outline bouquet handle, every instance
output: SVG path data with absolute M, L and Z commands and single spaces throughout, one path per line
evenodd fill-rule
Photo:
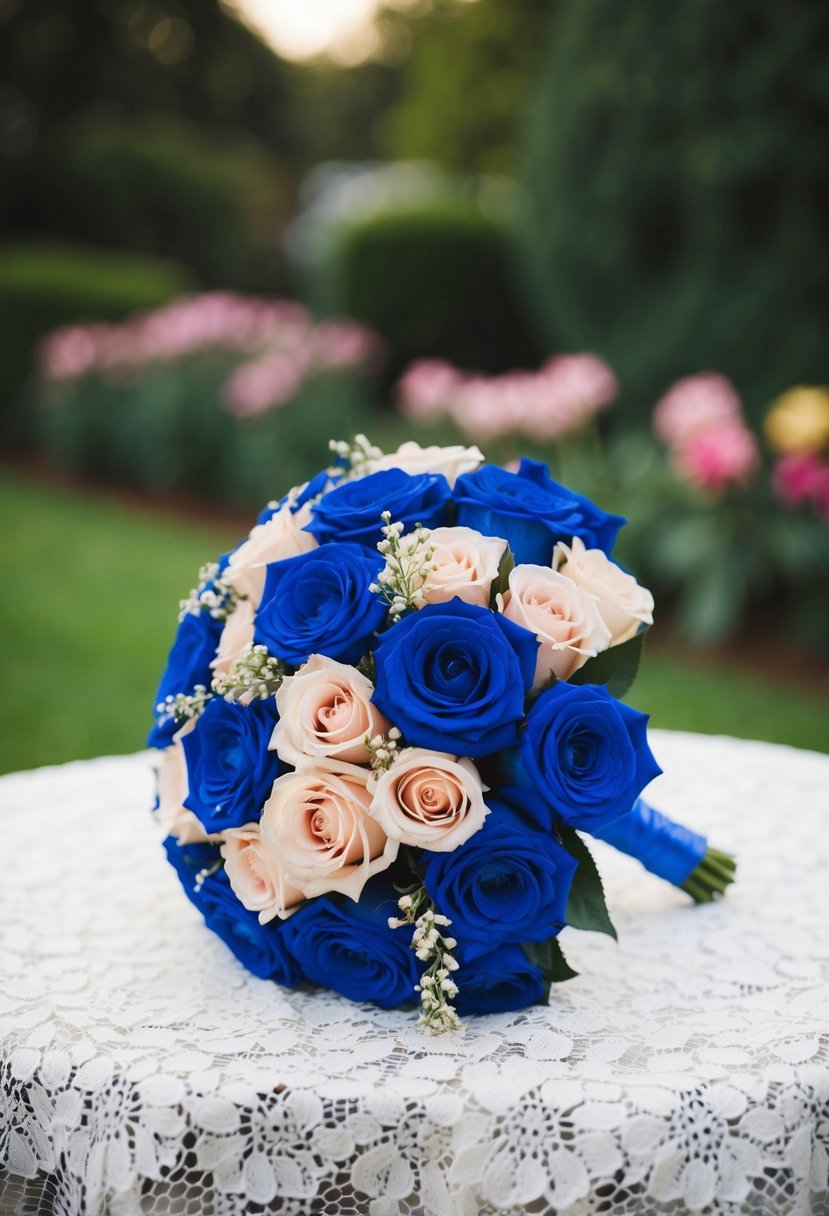
M 736 861 L 732 856 L 709 846 L 705 837 L 672 820 L 640 798 L 628 813 L 597 830 L 592 834 L 638 860 L 646 869 L 683 890 L 697 903 L 710 902 L 725 891 L 736 876 Z

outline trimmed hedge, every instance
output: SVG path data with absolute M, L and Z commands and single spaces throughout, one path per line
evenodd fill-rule
M 539 353 L 515 280 L 511 242 L 506 226 L 469 205 L 444 203 L 378 214 L 345 229 L 333 265 L 335 309 L 370 325 L 384 336 L 392 353 L 389 374 L 394 375 L 409 362 L 420 357 L 442 357 L 464 368 L 495 372 L 538 362 Z
M 176 259 L 187 266 L 202 286 L 242 289 L 267 289 L 271 294 L 281 286 L 280 233 L 287 217 L 292 187 L 268 147 L 252 137 L 211 132 L 181 119 L 157 118 L 116 122 L 93 113 L 74 120 L 61 135 L 53 170 L 65 211 L 65 224 L 91 241 Z
M 0 410 L 0 442 L 9 446 L 27 446 L 35 436 L 27 389 L 34 345 L 43 334 L 64 323 L 94 319 L 117 320 L 139 309 L 154 307 L 193 286 L 186 272 L 176 264 L 152 258 L 105 251 L 78 245 L 39 242 L 0 247 Z

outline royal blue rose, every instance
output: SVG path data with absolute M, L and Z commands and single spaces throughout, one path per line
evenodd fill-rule
M 346 663 L 356 663 L 369 648 L 374 633 L 386 620 L 387 605 L 368 589 L 382 567 L 382 560 L 377 552 L 356 544 L 344 543 L 322 547 L 268 565 L 262 598 L 256 614 L 254 641 L 267 647 L 269 652 L 291 666 L 298 666 L 315 652 Z
M 322 470 L 307 482 L 296 495 L 291 504 L 291 512 L 295 513 L 308 502 L 322 493 L 331 480 L 327 470 Z M 279 501 L 269 504 L 261 510 L 255 521 L 257 525 L 267 523 L 289 500 L 289 495 L 284 495 Z
M 321 545 L 331 541 L 350 541 L 373 547 L 382 539 L 382 511 L 389 511 L 394 521 L 403 523 L 407 532 L 419 522 L 430 528 L 438 527 L 446 521 L 446 509 L 451 497 L 449 484 L 443 475 L 426 473 L 411 475 L 397 468 L 377 472 L 361 478 L 345 482 L 326 493 L 312 509 L 314 517 L 305 530 L 311 532 Z
M 273 697 L 247 706 L 218 697 L 208 702 L 194 729 L 182 737 L 187 769 L 188 792 L 184 805 L 193 811 L 208 833 L 218 832 L 260 819 L 262 808 L 280 771 L 280 761 L 277 753 L 268 749 L 277 718 Z
M 221 852 L 217 845 L 206 843 L 181 844 L 176 838 L 171 835 L 164 838 L 163 845 L 168 860 L 175 870 L 184 891 L 190 901 L 200 908 L 198 895 L 200 886 L 199 875 L 221 864 Z
M 516 745 L 524 710 L 524 696 L 533 683 L 538 644 L 534 635 L 500 615 L 456 598 L 444 604 L 429 605 L 402 620 L 381 636 L 375 649 L 376 685 L 373 701 L 402 732 L 408 744 L 476 758 Z
M 206 612 L 195 614 L 187 613 L 179 624 L 173 644 L 168 656 L 167 664 L 155 695 L 154 706 L 158 719 L 147 737 L 147 746 L 161 748 L 169 746 L 173 736 L 182 724 L 171 718 L 164 720 L 158 716 L 157 706 L 165 701 L 166 697 L 180 694 L 191 695 L 197 683 L 209 687 L 213 675 L 209 664 L 215 656 L 224 622 L 215 619 Z
M 546 942 L 564 928 L 567 899 L 577 863 L 549 832 L 532 827 L 515 807 L 489 797 L 490 812 L 480 830 L 452 852 L 426 853 L 425 886 L 435 906 L 452 921 L 452 934 L 459 941 L 458 954 L 463 964 L 501 943 Z
M 461 967 L 454 977 L 460 991 L 454 1003 L 459 1015 L 496 1013 L 514 1011 L 543 1001 L 546 985 L 540 968 L 530 962 L 518 945 L 504 944 L 494 951 L 479 956 Z
M 351 1000 L 372 1002 L 385 1009 L 416 1001 L 415 985 L 420 981 L 415 957 L 409 946 L 411 931 L 388 928 L 388 917 L 397 915 L 397 893 L 389 883 L 369 881 L 357 903 L 347 901 L 341 906 L 324 896 L 305 903 L 286 923 L 283 931 L 286 944 L 304 975 L 311 982 L 337 991 Z
M 220 938 L 247 970 L 262 979 L 270 979 L 286 987 L 294 987 L 302 981 L 302 975 L 284 940 L 284 923 L 277 920 L 261 926 L 257 914 L 244 908 L 234 893 L 224 870 L 206 876 L 197 889 L 194 902 L 201 912 L 207 926 Z
M 457 478 L 453 493 L 458 512 L 457 523 L 477 530 L 485 535 L 503 537 L 508 540 L 517 564 L 549 565 L 556 541 L 570 542 L 574 536 L 580 537 L 587 548 L 599 548 L 609 554 L 625 519 L 606 513 L 589 500 L 552 480 L 545 464 L 524 457 L 516 474 L 488 464 Z
M 543 803 L 551 814 L 549 824 L 557 817 L 572 827 L 590 832 L 629 812 L 644 787 L 661 772 L 648 745 L 646 731 L 648 716 L 615 699 L 604 686 L 572 685 L 560 681 L 541 694 L 529 712 L 520 750 L 517 778 L 529 790 L 536 809 Z

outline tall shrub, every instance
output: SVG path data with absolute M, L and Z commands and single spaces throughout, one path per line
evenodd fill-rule
M 829 102 L 829 9 L 815 0 L 796 0 L 784 7 L 771 0 L 678 0 L 668 6 L 658 0 L 560 0 L 528 121 L 524 161 L 526 211 L 521 230 L 526 273 L 542 337 L 566 347 L 596 349 L 618 369 L 627 400 L 648 409 L 659 392 L 676 375 L 713 367 L 739 382 L 752 414 L 786 384 L 825 378 L 829 308 L 829 235 L 826 224 L 829 172 L 825 141 Z

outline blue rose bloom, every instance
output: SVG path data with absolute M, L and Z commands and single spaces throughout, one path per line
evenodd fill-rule
M 309 901 L 285 922 L 284 933 L 287 946 L 307 980 L 322 986 L 330 988 L 355 1001 L 368 1001 L 387 1009 L 416 1001 L 415 985 L 420 981 L 415 955 L 410 949 L 411 931 L 388 928 L 388 917 L 397 915 L 397 894 L 391 884 L 381 879 L 367 883 L 358 903 L 349 900 L 340 905 L 325 896 Z
M 331 490 L 313 507 L 313 520 L 304 528 L 315 536 L 320 545 L 333 541 L 349 541 L 373 547 L 383 538 L 381 512 L 388 510 L 393 520 L 402 522 L 408 532 L 419 522 L 431 529 L 445 523 L 447 505 L 451 498 L 451 490 L 444 475 L 425 473 L 411 476 L 399 468 L 377 472 L 361 478 L 345 482 Z
M 452 934 L 459 941 L 458 956 L 463 964 L 501 943 L 544 942 L 557 935 L 564 926 L 567 898 L 577 863 L 550 833 L 530 826 L 515 808 L 497 799 L 488 798 L 489 813 L 481 829 L 451 853 L 424 853 L 426 889 L 438 910 L 452 921 Z
M 296 496 L 291 505 L 291 510 L 294 514 L 309 501 L 322 493 L 328 483 L 337 479 L 329 477 L 328 470 L 322 470 L 309 480 Z M 284 495 L 279 501 L 265 506 L 259 513 L 255 522 L 258 525 L 268 522 L 288 501 L 289 495 Z
M 375 649 L 376 687 L 373 699 L 382 712 L 399 727 L 409 744 L 476 758 L 517 745 L 519 728 L 524 712 L 524 696 L 533 683 L 538 642 L 534 635 L 495 612 L 454 599 L 445 604 L 429 605 L 400 621 L 380 637 Z
M 193 811 L 208 832 L 218 832 L 257 820 L 274 782 L 281 770 L 279 756 L 268 747 L 277 719 L 274 699 L 260 700 L 246 706 L 217 697 L 209 701 L 194 729 L 182 737 L 187 768 L 188 792 L 184 805 Z
M 560 541 L 570 542 L 574 536 L 580 537 L 587 548 L 598 548 L 609 554 L 625 519 L 606 513 L 589 500 L 551 480 L 547 465 L 524 457 L 516 474 L 495 466 L 485 465 L 456 479 L 453 496 L 458 508 L 457 524 L 478 530 L 485 535 L 503 537 L 508 540 L 517 564 L 550 565 L 555 542 Z
M 185 615 L 179 624 L 173 644 L 168 656 L 167 665 L 157 689 L 153 705 L 154 709 L 168 697 L 180 694 L 191 695 L 196 685 L 201 684 L 209 687 L 212 677 L 210 663 L 215 656 L 224 622 L 213 618 L 206 612 Z M 173 736 L 182 724 L 172 719 L 157 722 L 148 735 L 147 745 L 151 747 L 164 748 L 170 745 Z
M 206 877 L 197 886 L 191 873 L 191 860 L 182 860 L 182 854 L 205 846 L 181 845 L 171 836 L 163 843 L 169 859 L 182 880 L 187 896 L 203 915 L 204 921 L 236 956 L 243 966 L 263 980 L 272 980 L 287 987 L 296 987 L 303 977 L 284 941 L 284 925 L 280 920 L 261 925 L 255 912 L 249 912 L 238 900 L 223 869 Z
M 460 990 L 454 1003 L 459 1015 L 497 1013 L 514 1011 L 543 1001 L 546 987 L 543 975 L 539 967 L 529 961 L 519 946 L 505 943 L 494 951 L 480 956 L 462 966 L 454 976 Z
M 541 694 L 529 712 L 520 750 L 517 780 L 530 789 L 536 808 L 542 799 L 551 812 L 550 824 L 556 816 L 572 827 L 591 832 L 629 812 L 645 786 L 661 772 L 649 748 L 646 735 L 648 716 L 615 699 L 604 685 L 571 685 L 561 680 Z
M 316 653 L 347 663 L 356 663 L 369 648 L 374 634 L 386 621 L 387 604 L 368 589 L 384 564 L 378 553 L 359 545 L 345 543 L 321 547 L 299 555 L 268 564 L 263 594 L 255 619 L 254 640 L 288 665 L 297 666 Z
M 163 846 L 168 860 L 175 870 L 184 891 L 190 901 L 200 908 L 199 893 L 197 889 L 197 878 L 201 872 L 213 868 L 222 861 L 219 847 L 209 843 L 182 844 L 171 835 L 164 839 Z

